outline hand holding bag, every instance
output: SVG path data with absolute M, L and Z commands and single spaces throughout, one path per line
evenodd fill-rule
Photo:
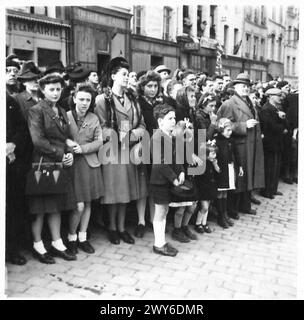
M 35 196 L 43 195 L 62 194 L 66 193 L 68 189 L 67 187 L 70 179 L 71 179 L 66 169 L 63 168 L 63 164 L 60 162 L 43 162 L 43 157 L 41 157 L 39 163 L 32 163 L 32 169 L 27 173 L 26 190 L 26 195 Z
M 196 191 L 194 182 L 188 179 L 186 179 L 184 183 L 181 185 L 177 186 L 173 186 L 170 191 L 171 191 L 171 201 L 174 202 L 193 201 L 197 200 L 196 199 Z

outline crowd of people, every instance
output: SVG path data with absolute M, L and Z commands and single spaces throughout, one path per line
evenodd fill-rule
M 256 192 L 269 199 L 283 194 L 277 189 L 280 177 L 287 184 L 297 183 L 298 111 L 298 91 L 292 90 L 288 82 L 280 79 L 267 82 L 252 82 L 247 73 L 240 73 L 233 81 L 228 74 L 211 76 L 188 69 L 177 69 L 173 72 L 163 64 L 152 70 L 131 71 L 127 60 L 122 57 L 113 58 L 102 75 L 77 63 L 64 67 L 61 61 L 54 62 L 41 71 L 33 61 L 20 61 L 15 54 L 6 58 L 6 175 L 6 260 L 17 265 L 26 264 L 26 258 L 20 253 L 29 234 L 33 256 L 42 263 L 53 264 L 56 256 L 68 260 L 77 260 L 78 249 L 93 255 L 95 250 L 89 239 L 89 226 L 92 208 L 98 202 L 97 216 L 105 217 L 108 240 L 117 246 L 121 241 L 135 244 L 135 238 L 126 230 L 126 219 L 131 203 L 136 210 L 138 222 L 134 226 L 134 237 L 141 239 L 151 226 L 154 233 L 153 253 L 175 257 L 179 251 L 166 240 L 166 225 L 169 208 L 173 213 L 173 228 L 171 236 L 175 241 L 184 243 L 197 240 L 199 234 L 213 232 L 208 224 L 208 212 L 212 213 L 221 227 L 225 229 L 233 226 L 240 213 L 256 214 L 250 203 L 261 204 L 255 196 Z M 131 147 L 142 154 L 144 137 L 148 133 L 150 143 L 149 162 L 125 161 Z M 190 155 L 179 154 L 183 161 L 176 161 L 178 139 L 186 145 L 194 142 L 194 148 Z M 55 188 L 42 187 L 51 173 L 55 182 L 65 180 Z M 170 145 L 171 162 L 166 162 L 166 145 Z M 204 129 L 206 141 L 199 140 L 199 131 Z M 41 187 L 33 191 L 33 181 Z M 160 161 L 154 162 L 155 155 L 159 155 Z M 192 171 L 201 167 L 205 170 Z M 47 232 L 51 240 L 48 244 Z

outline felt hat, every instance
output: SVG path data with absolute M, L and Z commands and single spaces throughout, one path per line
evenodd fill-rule
M 158 66 L 153 70 L 159 73 L 164 72 L 162 71 L 167 71 L 169 75 L 171 72 L 171 70 L 167 67 L 164 65 L 160 65 Z
M 129 69 L 129 64 L 127 60 L 123 57 L 119 56 L 110 60 L 110 61 L 107 67 L 107 71 L 108 77 L 112 72 L 113 70 L 120 67 L 120 68 L 124 68 Z
M 91 71 L 90 69 L 86 69 L 84 66 L 78 65 L 69 73 L 68 72 L 69 79 L 70 79 L 74 82 L 79 82 L 83 81 L 90 75 Z
M 37 66 L 36 65 L 34 61 L 27 61 L 23 63 L 20 73 L 17 78 L 19 80 L 23 81 L 27 81 L 34 80 L 39 78 L 41 74 L 41 72 Z
M 62 61 L 58 60 L 53 62 L 47 66 L 45 71 L 44 73 L 45 75 L 51 73 L 55 72 L 59 72 L 60 73 L 65 72 L 65 67 L 63 65 Z
M 19 71 L 20 69 L 20 64 L 17 62 L 11 59 L 6 59 L 6 67 L 16 67 Z
M 276 87 L 280 89 L 289 84 L 288 81 L 281 81 L 277 83 Z
M 250 85 L 251 83 L 250 79 L 248 74 L 244 73 L 239 73 L 241 74 L 238 74 L 236 78 L 232 83 L 233 85 L 241 83 L 244 84 Z
M 272 88 L 268 89 L 265 93 L 265 95 L 269 96 L 274 95 L 281 96 L 282 92 L 279 88 Z

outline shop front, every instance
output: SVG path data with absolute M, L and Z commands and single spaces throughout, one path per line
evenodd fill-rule
M 6 12 L 6 55 L 13 53 L 17 55 L 22 60 L 32 60 L 36 62 L 42 71 L 51 62 L 57 60 L 61 60 L 65 66 L 67 61 L 68 49 L 68 42 L 70 26 L 67 22 L 63 23 L 63 21 L 58 19 L 19 12 L 7 9 Z
M 180 49 L 178 45 L 174 42 L 138 35 L 133 34 L 132 37 L 131 48 L 132 46 L 132 70 L 136 72 L 153 69 L 158 65 L 166 65 L 172 72 L 179 67 L 180 61 L 179 62 Z
M 90 69 L 95 70 L 100 74 L 105 70 L 106 66 L 110 59 L 116 56 L 123 56 L 130 61 L 131 56 L 130 51 L 130 22 L 131 14 L 122 10 L 116 10 L 98 7 L 97 6 L 79 7 L 71 7 L 71 23 L 72 33 L 70 62 L 78 62 Z

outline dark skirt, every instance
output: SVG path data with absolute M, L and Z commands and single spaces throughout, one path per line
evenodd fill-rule
M 215 178 L 211 176 L 207 176 L 203 174 L 204 175 L 201 175 L 195 176 L 195 180 L 197 196 L 197 200 L 212 200 L 216 199 L 217 195 L 217 184 Z
M 73 183 L 73 167 L 65 168 L 68 173 L 70 178 L 67 184 L 66 193 L 62 194 L 37 196 L 28 196 L 29 202 L 29 212 L 36 215 L 39 214 L 44 214 L 63 213 L 71 210 L 75 210 L 77 206 L 76 203 L 75 193 Z
M 80 155 L 75 157 L 74 172 L 74 184 L 76 200 L 78 202 L 89 202 L 92 200 L 98 199 L 104 195 L 104 185 L 102 176 L 102 172 L 100 167 L 96 167 L 94 168 L 89 166 L 84 156 Z
M 155 204 L 169 204 L 171 201 L 171 197 L 170 186 L 169 184 L 165 185 L 156 185 L 150 184 L 149 190 L 149 194 L 153 199 Z

